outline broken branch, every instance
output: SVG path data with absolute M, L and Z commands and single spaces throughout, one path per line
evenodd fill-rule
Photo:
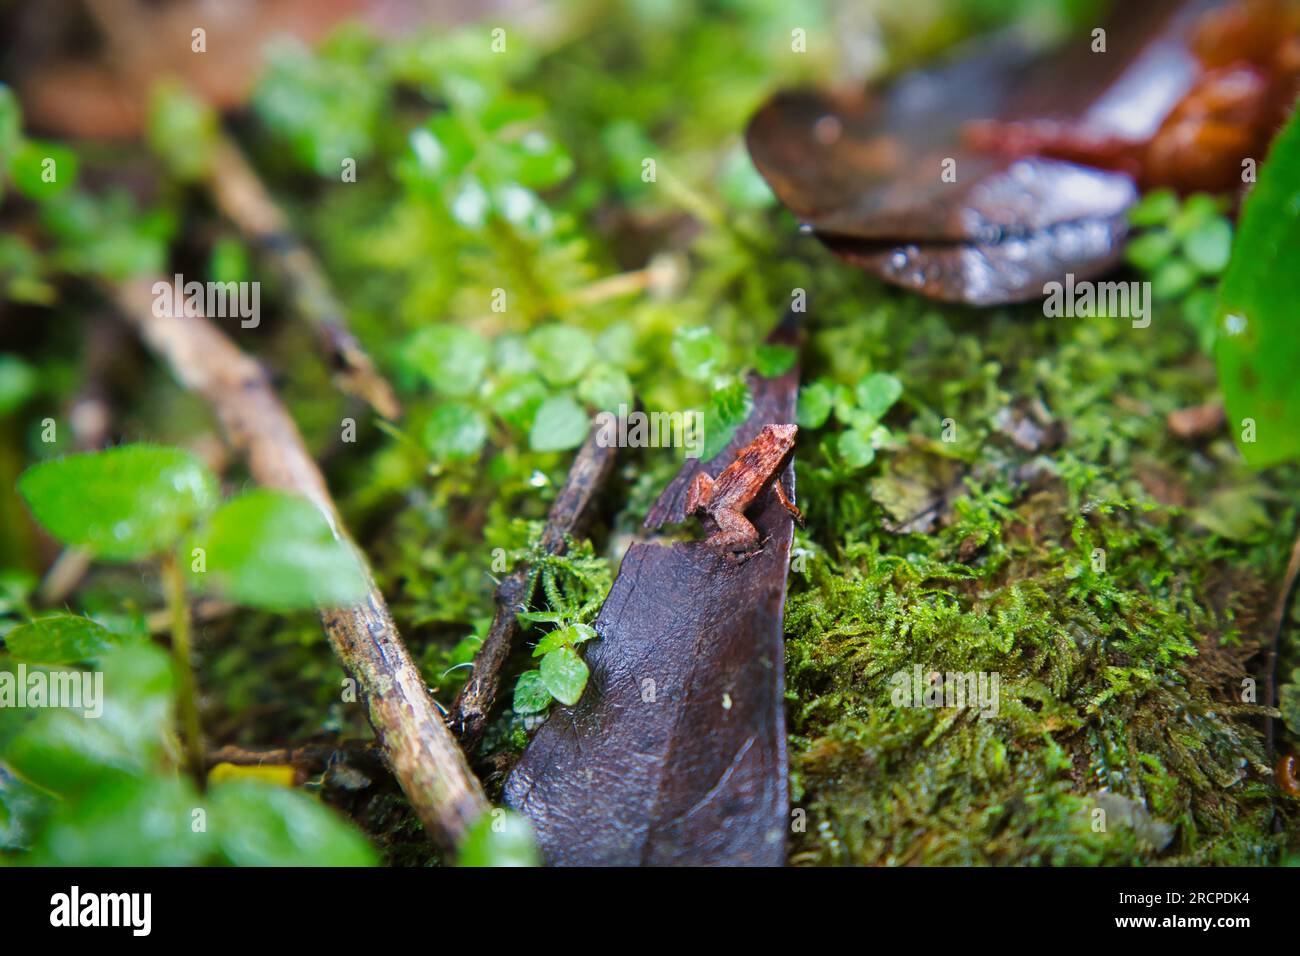
M 481 788 L 436 709 L 421 676 L 400 637 L 381 593 L 370 579 L 368 595 L 354 607 L 321 611 L 325 632 L 343 667 L 357 679 L 387 761 L 426 829 L 443 850 L 454 851 L 469 826 L 489 807 Z M 345 528 L 323 478 L 294 423 L 270 385 L 262 368 L 203 317 L 155 316 L 152 307 L 152 281 L 147 278 L 118 283 L 109 290 L 121 310 L 149 347 L 165 361 L 183 386 L 205 398 L 216 413 L 232 445 L 244 452 L 254 479 L 265 486 L 301 495 L 315 503 L 331 522 L 337 536 L 354 547 L 369 580 L 369 567 Z
M 348 328 L 342 306 L 317 261 L 291 230 L 289 221 L 236 144 L 226 136 L 220 136 L 208 167 L 208 185 L 216 205 L 258 250 L 271 261 L 287 285 L 295 309 L 316 327 L 323 349 L 336 366 L 343 389 L 367 401 L 380 415 L 393 420 L 402 412 L 396 394 Z

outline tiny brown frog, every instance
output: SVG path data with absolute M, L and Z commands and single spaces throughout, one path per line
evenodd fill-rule
M 703 472 L 696 475 L 688 490 L 685 505 L 685 514 L 707 516 L 716 528 L 704 543 L 741 562 L 759 550 L 759 532 L 743 513 L 770 487 L 782 505 L 802 527 L 803 517 L 799 509 L 789 498 L 779 479 L 792 454 L 798 427 L 792 424 L 768 424 L 715 479 Z

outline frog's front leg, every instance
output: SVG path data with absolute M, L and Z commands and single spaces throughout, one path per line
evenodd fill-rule
M 706 544 L 739 560 L 758 549 L 759 533 L 753 524 L 738 511 L 720 509 L 710 513 L 717 526 L 717 531 L 705 540 Z
M 778 477 L 773 483 L 772 487 L 779 501 L 783 507 L 798 524 L 802 528 L 806 526 L 805 520 L 801 511 L 794 502 L 790 499 Z
M 685 514 L 689 516 L 693 515 L 707 504 L 712 496 L 715 483 L 714 479 L 705 472 L 701 471 L 694 478 L 688 488 L 685 504 Z

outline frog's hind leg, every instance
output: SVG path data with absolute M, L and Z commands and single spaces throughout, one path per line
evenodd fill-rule
M 802 528 L 806 527 L 805 519 L 801 511 L 793 501 L 791 500 L 786 492 L 782 483 L 779 478 L 773 482 L 772 487 L 779 501 L 784 508 L 798 524 Z
M 759 539 L 758 531 L 751 522 L 738 512 L 726 510 L 720 510 L 712 513 L 719 529 L 706 540 L 707 545 L 739 561 L 751 556 L 758 549 Z

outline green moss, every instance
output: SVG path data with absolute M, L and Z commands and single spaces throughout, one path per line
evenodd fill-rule
M 794 839 L 798 862 L 1107 864 L 1168 861 L 1246 864 L 1276 860 L 1286 838 L 1272 832 L 1274 816 L 1295 813 L 1275 797 L 1260 732 L 1261 708 L 1241 700 L 1245 663 L 1265 636 L 1264 617 L 1293 530 L 1295 469 L 1272 475 L 1274 493 L 1251 498 L 1270 516 L 1269 525 L 1235 541 L 1209 532 L 1188 506 L 1218 487 L 1252 486 L 1226 442 L 1197 450 L 1168 437 L 1164 412 L 1203 400 L 1213 389 L 1212 373 L 1176 325 L 1152 337 L 1113 320 L 1050 321 L 1028 310 L 992 316 L 982 328 L 936 327 L 912 302 L 872 290 L 887 336 L 835 326 L 816 337 L 827 351 L 812 359 L 845 376 L 845 353 L 898 374 L 910 409 L 893 427 L 912 441 L 887 455 L 864 503 L 861 472 L 845 472 L 815 453 L 799 457 L 800 492 L 818 554 L 794 580 L 787 608 L 787 679 L 796 806 L 807 808 L 810 825 Z M 917 666 L 925 672 L 985 672 L 1001 678 L 998 713 L 900 706 L 892 698 L 891 676 Z M 1037 397 L 1066 436 L 1059 446 L 1025 450 L 1006 437 L 1004 408 Z M 939 511 L 928 533 L 892 533 L 883 527 L 895 515 L 901 488 Z M 955 418 L 958 439 L 943 459 L 941 419 Z M 960 462 L 957 491 L 947 468 L 944 460 Z

